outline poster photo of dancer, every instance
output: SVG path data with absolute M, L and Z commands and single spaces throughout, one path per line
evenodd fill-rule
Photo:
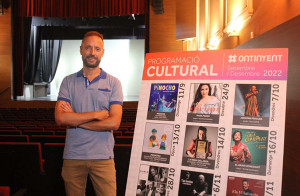
M 262 126 L 266 127 L 269 126 L 270 108 L 270 104 L 271 84 L 236 84 L 235 97 L 234 107 L 233 122 L 234 125 Z

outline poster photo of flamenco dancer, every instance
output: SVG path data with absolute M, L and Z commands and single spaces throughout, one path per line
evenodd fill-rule
M 178 88 L 178 84 L 170 83 L 161 83 L 157 84 L 151 84 L 151 89 L 149 99 L 149 101 L 147 119 L 152 120 L 173 121 L 175 118 L 176 105 L 177 101 Z
M 233 124 L 238 125 L 261 126 L 267 127 L 269 124 L 270 111 L 271 85 L 269 84 L 237 84 L 236 87 L 235 94 L 234 111 Z
M 188 112 L 187 121 L 190 122 L 213 123 L 218 123 L 219 121 L 220 102 L 221 98 L 221 84 L 203 83 L 192 83 L 191 86 Z

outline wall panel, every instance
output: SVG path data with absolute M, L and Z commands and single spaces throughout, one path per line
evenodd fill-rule
M 0 94 L 9 87 L 11 86 L 11 12 L 10 7 L 9 9 L 5 9 L 3 10 L 3 14 L 0 18 Z
M 283 174 L 282 195 L 283 196 L 299 195 L 298 180 L 300 174 L 300 170 L 299 166 L 300 158 L 299 154 L 300 144 L 300 131 L 299 127 L 300 111 L 300 76 L 300 57 L 299 53 L 300 49 L 300 15 L 283 24 L 237 47 L 238 48 L 289 48 L 288 67 L 287 94 L 286 117 L 284 156 Z
M 182 51 L 183 49 L 183 45 L 182 41 L 176 41 L 176 1 L 172 0 L 164 0 L 163 3 L 164 13 L 162 14 L 155 14 L 151 5 L 150 5 L 149 28 L 150 28 L 149 33 L 149 48 L 150 52 L 155 52 L 178 51 Z
M 176 39 L 180 39 L 196 37 L 196 10 L 197 0 L 186 0 L 184 1 L 180 0 L 176 0 Z

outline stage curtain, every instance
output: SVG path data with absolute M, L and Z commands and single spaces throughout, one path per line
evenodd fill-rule
M 41 37 L 39 28 L 36 26 L 31 26 L 30 24 L 31 29 L 29 39 L 27 43 L 27 47 L 25 47 L 26 54 L 25 58 L 24 71 L 24 82 L 27 84 L 33 84 L 35 81 L 35 76 L 37 71 L 40 55 L 41 41 Z
M 24 16 L 53 17 L 89 17 L 112 16 L 121 16 L 135 14 L 145 14 L 145 4 L 148 0 L 19 0 L 25 2 L 26 2 L 26 7 L 22 8 L 27 11 Z
M 40 72 L 39 76 L 41 76 L 40 80 L 49 84 L 53 79 L 55 75 L 57 68 L 59 60 L 61 49 L 62 41 L 60 40 L 42 40 L 41 45 L 41 49 L 39 67 Z

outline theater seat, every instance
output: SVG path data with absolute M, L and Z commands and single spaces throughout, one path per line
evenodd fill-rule
M 53 135 L 56 133 L 53 131 L 47 131 L 33 130 L 23 130 L 23 135 L 29 135 L 27 136 L 36 135 Z
M 20 135 L 23 133 L 19 130 L 0 130 L 0 135 Z
M 63 135 L 31 135 L 29 139 L 31 143 L 32 142 L 39 142 L 43 145 L 45 143 L 65 143 L 65 136 Z
M 132 144 L 133 138 L 133 136 L 116 136 L 115 139 L 115 143 L 118 144 Z
M 37 190 L 40 186 L 42 175 L 44 173 L 42 157 L 41 152 L 41 147 L 40 143 L 13 142 L 0 142 L 0 155 L 1 159 L 0 164 L 0 175 L 1 173 L 0 183 L 1 185 L 10 186 L 12 192 L 13 192 L 19 189 L 25 189 L 32 195 L 37 195 L 33 193 L 40 192 Z
M 6 186 L 0 186 L 0 196 L 10 196 L 10 187 Z
M 41 144 L 42 148 L 42 154 L 44 157 L 44 144 L 47 143 L 65 143 L 65 137 L 67 136 L 61 135 L 32 135 L 29 137 L 29 141 L 32 142 L 39 142 Z
M 46 192 L 44 196 L 61 196 L 65 195 L 64 183 L 62 177 L 61 178 L 61 173 L 63 161 L 63 157 L 64 143 L 45 143 L 43 149 L 44 158 L 45 162 L 45 184 L 45 189 L 47 189 L 47 194 Z
M 29 142 L 29 137 L 26 135 L 0 135 L 0 142 Z
M 126 186 L 127 182 L 128 171 L 130 158 L 131 152 L 132 144 L 115 144 L 114 149 L 114 156 L 116 172 L 117 186 L 117 194 L 118 196 L 122 196 L 125 195 Z

